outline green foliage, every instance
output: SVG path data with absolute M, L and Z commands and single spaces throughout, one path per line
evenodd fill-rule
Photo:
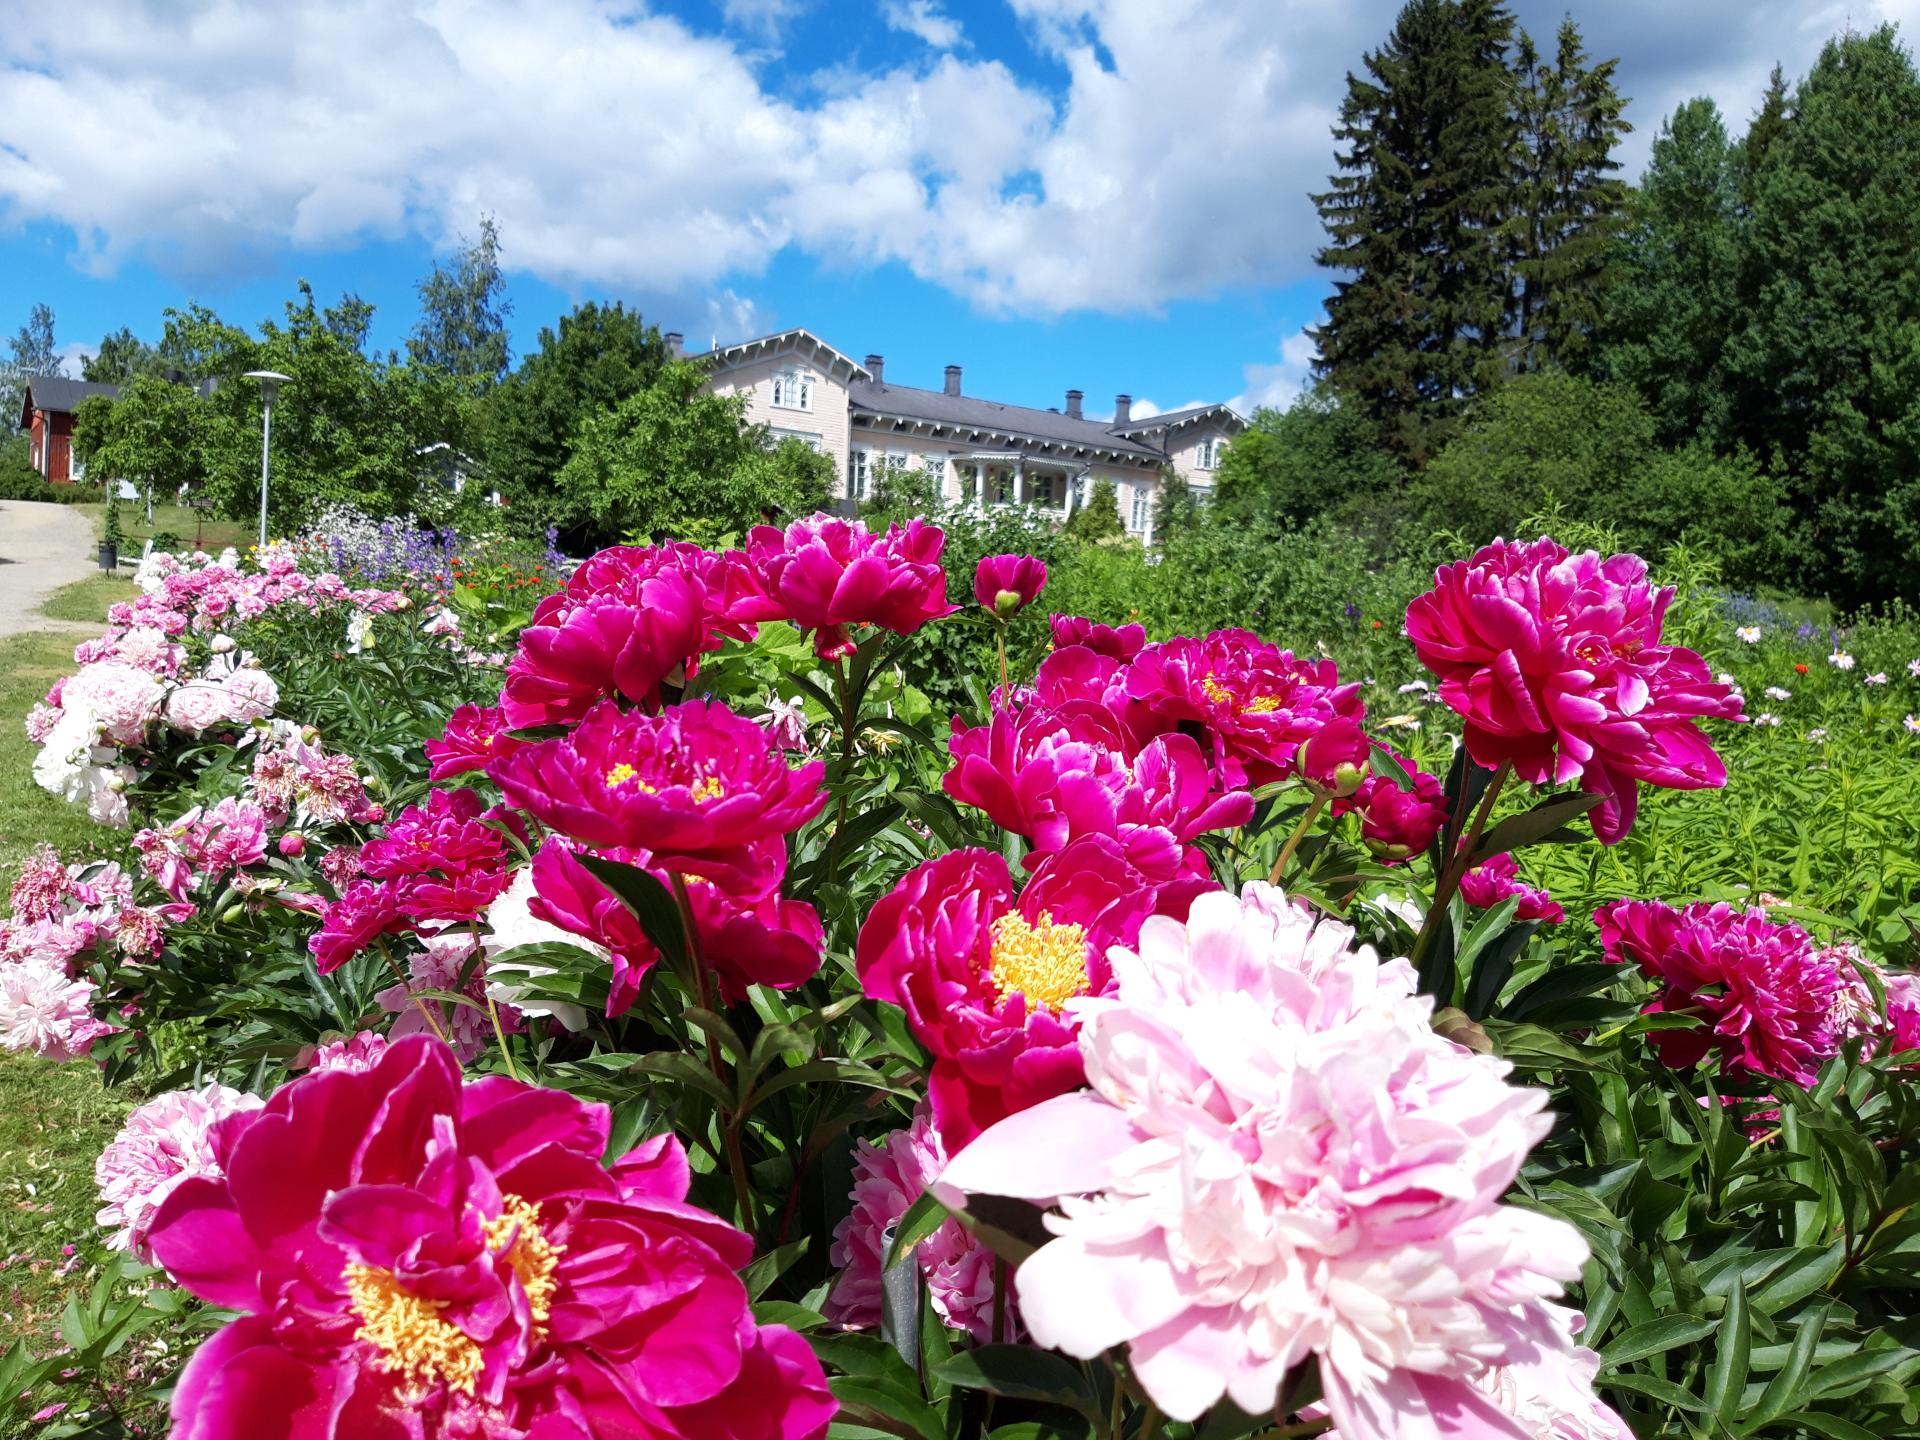
M 1333 513 L 1359 522 L 1379 512 L 1404 481 L 1405 470 L 1395 458 L 1378 447 L 1374 428 L 1356 405 L 1344 403 L 1331 391 L 1317 390 L 1302 394 L 1284 411 L 1262 407 L 1224 453 L 1216 477 L 1215 510 L 1237 523 L 1253 526 L 1265 535 L 1294 531 L 1319 515 Z
M 543 326 L 536 349 L 524 356 L 517 370 L 488 396 L 479 448 L 490 479 L 526 531 L 540 530 L 557 517 L 553 479 L 573 455 L 576 440 L 587 417 L 609 411 L 652 384 L 668 356 L 657 329 L 645 323 L 638 311 L 586 302 L 559 318 L 557 329 Z
M 94 355 L 85 358 L 82 363 L 82 376 L 87 382 L 124 384 L 139 374 L 159 364 L 159 354 L 124 325 L 103 337 Z
M 7 342 L 10 359 L 0 371 L 0 407 L 4 407 L 6 428 L 11 428 L 18 419 L 27 378 L 38 375 L 58 375 L 63 373 L 54 332 L 54 312 L 45 303 L 36 303 L 29 312 L 27 320 Z
M 509 352 L 505 321 L 512 309 L 500 264 L 499 232 L 491 216 L 481 217 L 479 238 L 470 242 L 463 237 L 450 266 L 436 265 L 418 285 L 422 313 L 406 345 L 412 362 L 485 386 L 498 382 L 508 373 Z M 356 335 L 349 331 L 355 349 L 361 348 L 371 307 L 367 305 Z
M 190 387 L 169 381 L 150 371 L 135 374 L 123 386 L 117 399 L 94 396 L 83 402 L 75 416 L 74 453 L 86 462 L 91 479 L 102 482 L 126 480 L 157 497 L 169 498 L 190 488 L 210 471 L 225 431 L 213 409 Z
M 1186 533 L 1198 522 L 1201 511 L 1200 504 L 1187 480 L 1169 466 L 1162 466 L 1159 478 L 1159 486 L 1153 503 L 1152 536 L 1156 544 L 1164 544 L 1173 536 Z
M 1127 534 L 1119 509 L 1117 487 L 1112 480 L 1101 476 L 1093 481 L 1086 502 L 1066 521 L 1065 534 L 1085 544 L 1095 544 L 1125 541 Z
M 888 464 L 877 467 L 872 479 L 870 497 L 859 506 L 860 518 L 871 528 L 884 528 L 894 523 L 903 523 L 914 517 L 933 515 L 941 510 L 941 479 L 935 472 L 923 466 L 903 466 Z
M 1795 95 L 1791 115 L 1755 176 L 1746 267 L 1758 282 L 1748 322 L 1732 342 L 1728 359 L 1740 397 L 1736 434 L 1761 454 L 1781 457 L 1796 475 L 1796 504 L 1818 540 L 1815 574 L 1845 600 L 1914 592 L 1920 568 L 1920 288 L 1914 284 L 1913 258 L 1920 246 L 1920 79 L 1890 25 L 1868 33 L 1850 33 L 1830 41 Z
M 1629 207 L 1620 283 L 1610 294 L 1602 368 L 1609 376 L 1637 387 L 1655 419 L 1655 434 L 1664 445 L 1695 438 L 1724 445 L 1730 436 L 1732 399 L 1725 368 L 1725 347 L 1737 322 L 1742 242 L 1738 192 L 1742 167 L 1713 101 L 1702 97 L 1685 103 L 1665 122 L 1653 145 L 1651 163 Z
M 1516 139 L 1506 58 L 1514 20 L 1499 0 L 1409 0 L 1384 46 L 1364 56 L 1365 76 L 1351 74 L 1336 131 L 1338 169 L 1327 192 L 1314 197 L 1329 238 L 1318 263 L 1343 273 L 1327 303 L 1328 322 L 1314 331 L 1321 375 L 1375 422 L 1384 445 L 1420 464 L 1438 450 L 1470 398 L 1498 381 L 1508 280 L 1499 236 Z
M 707 389 L 704 369 L 685 361 L 668 361 L 646 388 L 583 422 L 572 456 L 556 478 L 558 521 L 603 542 L 629 533 L 647 537 L 680 533 L 690 524 L 742 531 L 771 509 L 809 510 L 825 492 L 816 488 L 824 473 L 817 464 L 787 454 L 764 457 L 764 430 L 744 426 L 745 396 L 718 396 Z M 753 488 L 761 483 L 787 487 L 770 492 Z

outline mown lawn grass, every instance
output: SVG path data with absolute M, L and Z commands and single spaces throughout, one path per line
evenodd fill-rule
M 41 843 L 50 843 L 70 860 L 115 849 L 122 837 L 92 822 L 83 810 L 43 792 L 35 783 L 30 770 L 37 751 L 22 729 L 25 715 L 56 681 L 74 671 L 72 652 L 81 632 L 40 632 L 0 637 L 0 875 L 11 876 L 26 853 Z
M 123 575 L 98 574 L 63 587 L 54 593 L 41 607 L 41 614 L 53 619 L 99 623 L 104 630 L 106 609 L 113 603 L 131 600 L 138 592 L 130 579 Z
M 147 525 L 144 505 L 136 501 L 121 501 L 120 516 L 123 535 L 121 554 L 137 558 L 146 540 L 157 534 L 177 536 L 178 548 L 198 548 L 213 552 L 230 545 L 245 547 L 256 535 L 249 526 L 179 505 L 155 504 L 153 524 Z M 89 516 L 94 524 L 97 535 L 104 536 L 106 512 L 104 501 L 74 505 L 74 509 Z

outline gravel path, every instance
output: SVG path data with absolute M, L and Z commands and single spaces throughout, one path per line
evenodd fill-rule
M 91 519 L 67 506 L 46 502 L 0 501 L 0 635 L 46 630 L 101 631 L 101 623 L 53 620 L 38 613 L 40 607 L 57 589 L 97 572 L 97 544 Z

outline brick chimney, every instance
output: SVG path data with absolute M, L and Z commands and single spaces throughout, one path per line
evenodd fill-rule
M 1069 418 L 1082 419 L 1082 408 L 1083 392 L 1077 389 L 1071 389 L 1066 392 L 1066 398 L 1065 413 Z
M 1115 426 L 1123 426 L 1130 422 L 1131 395 L 1125 394 L 1120 394 L 1116 396 L 1113 422 Z
M 951 364 L 945 367 L 945 394 L 958 397 L 961 393 L 961 381 L 962 371 L 960 366 Z
M 869 372 L 873 383 L 879 385 L 884 384 L 884 356 L 877 354 L 870 354 L 865 357 L 864 366 Z
M 665 333 L 664 339 L 669 356 L 677 359 L 683 355 L 684 339 L 682 332 L 672 331 Z

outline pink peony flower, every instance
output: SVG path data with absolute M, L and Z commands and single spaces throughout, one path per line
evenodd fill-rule
M 1316 730 L 1302 742 L 1295 758 L 1299 775 L 1315 793 L 1333 798 L 1344 798 L 1356 793 L 1369 774 L 1370 743 L 1358 724 L 1350 718 L 1341 715 Z
M 1098 654 L 1122 661 L 1132 660 L 1145 645 L 1146 634 L 1144 626 L 1136 623 L 1118 627 L 1110 627 L 1082 617 L 1054 614 L 1048 618 L 1054 646 L 1058 648 L 1082 645 Z
M 1564 909 L 1543 889 L 1528 886 L 1518 879 L 1517 866 L 1510 854 L 1504 852 L 1490 857 L 1467 871 L 1461 878 L 1459 885 L 1460 894 L 1467 904 L 1489 910 L 1511 896 L 1520 896 L 1514 919 L 1525 921 L 1537 920 L 1557 924 L 1566 920 Z
M 119 745 L 138 745 L 144 741 L 148 727 L 160 714 L 164 687 L 152 674 L 120 662 L 103 661 L 83 667 L 62 686 L 60 705 L 64 712 L 82 714 Z
M 442 738 L 425 742 L 425 750 L 430 764 L 429 779 L 436 782 L 460 774 L 484 770 L 491 761 L 523 743 L 505 732 L 510 728 L 502 708 L 468 705 L 458 706 L 450 715 Z
M 1365 712 L 1357 684 L 1341 684 L 1333 661 L 1300 660 L 1245 630 L 1218 630 L 1202 638 L 1180 637 L 1143 649 L 1126 674 L 1126 692 L 1164 730 L 1194 721 L 1205 727 L 1224 783 L 1231 787 L 1257 787 L 1290 777 L 1300 743 L 1337 718 L 1358 722 Z
M 663 868 L 698 868 L 698 857 L 791 832 L 824 806 L 821 761 L 790 769 L 764 729 L 717 702 L 696 699 L 652 715 L 622 712 L 613 702 L 602 702 L 565 736 L 526 745 L 496 759 L 486 772 L 507 799 L 550 827 L 589 844 L 648 849 Z
M 983 557 L 976 568 L 974 593 L 976 601 L 998 619 L 1009 619 L 1034 602 L 1047 582 L 1047 566 L 1036 557 L 1017 554 L 1003 554 Z
M 1353 806 L 1362 816 L 1361 837 L 1375 857 L 1390 866 L 1427 850 L 1444 826 L 1448 815 L 1443 784 L 1438 778 L 1412 766 L 1396 755 L 1414 783 L 1414 789 L 1403 792 L 1392 778 L 1370 774 L 1353 796 Z
M 541 600 L 509 666 L 500 706 L 513 727 L 577 722 L 597 701 L 617 694 L 648 709 L 660 706 L 662 684 L 681 686 L 695 672 L 698 655 L 719 646 L 722 632 L 748 638 L 754 629 L 739 613 L 758 614 L 767 607 L 742 556 L 713 554 L 693 545 L 676 543 L 657 547 L 621 546 L 602 551 L 575 571 L 564 590 Z
M 173 690 L 166 700 L 164 715 L 167 723 L 174 729 L 197 735 L 230 722 L 229 702 L 226 690 L 219 682 L 203 679 L 194 679 Z
M 773 607 L 762 618 L 787 618 L 803 630 L 813 630 L 816 654 L 834 662 L 856 648 L 849 627 L 872 624 L 901 635 L 911 634 L 928 621 L 950 614 L 956 607 L 946 603 L 946 576 L 939 564 L 945 532 L 919 519 L 891 527 L 885 536 L 872 535 L 861 522 L 819 514 L 793 523 L 784 532 L 772 526 L 754 527 L 748 538 L 745 555 Z
M 757 869 L 723 875 L 735 890 L 696 876 L 687 883 L 703 962 L 716 976 L 728 1002 L 743 1002 L 750 983 L 789 989 L 818 973 L 825 937 L 813 906 L 783 899 L 777 893 L 785 862 L 785 845 L 776 838 L 747 852 Z M 658 962 L 659 953 L 633 915 L 561 842 L 549 839 L 532 864 L 535 895 L 528 908 L 531 916 L 606 948 L 612 960 L 608 1015 L 622 1014 L 637 998 L 639 979 Z M 668 884 L 672 876 L 656 871 L 647 851 L 616 851 L 608 857 L 641 867 Z
M 376 993 L 380 1005 L 397 1016 L 387 1038 L 396 1041 L 408 1035 L 427 1033 L 447 1040 L 463 1064 L 474 1060 L 494 1042 L 495 1036 L 488 1010 L 484 966 L 472 960 L 478 945 L 468 928 L 462 927 L 422 938 L 422 948 L 406 957 L 409 982 L 396 984 Z M 498 1007 L 503 1031 L 517 1034 L 523 1027 L 519 1014 L 508 1007 Z M 417 989 L 465 995 L 472 1003 L 447 1002 L 414 994 Z
M 1920 975 L 1913 972 L 1884 972 L 1887 1019 L 1887 1050 L 1893 1054 L 1920 1051 Z
M 894 1130 L 876 1143 L 861 1140 L 855 1149 L 852 1209 L 835 1230 L 830 1260 L 841 1272 L 827 1298 L 823 1312 L 834 1321 L 855 1328 L 878 1328 L 883 1313 L 882 1277 L 890 1230 L 944 1169 L 949 1158 L 923 1101 L 908 1128 Z M 936 1313 L 951 1327 L 967 1331 L 978 1344 L 993 1341 L 994 1257 L 959 1220 L 948 1219 L 912 1252 Z M 1017 1332 L 1017 1308 L 1009 1296 L 1001 1339 L 1012 1339 Z
M 43 843 L 30 853 L 22 865 L 10 891 L 11 916 L 14 921 L 30 923 L 51 918 L 60 913 L 74 889 L 74 878 L 51 845 Z
M 216 881 L 231 870 L 257 863 L 265 858 L 267 847 L 267 826 L 265 814 L 259 805 L 230 796 L 224 798 L 201 816 L 191 830 L 188 845 L 188 855 Z
M 152 1263 L 147 1234 L 158 1207 L 180 1184 L 197 1175 L 218 1180 L 222 1172 L 214 1153 L 211 1133 L 215 1124 L 229 1115 L 257 1110 L 265 1103 L 259 1097 L 212 1083 L 201 1089 L 169 1091 L 132 1110 L 121 1130 L 97 1159 L 94 1176 L 103 1204 L 95 1217 L 98 1224 L 116 1231 L 107 1241 L 108 1247 L 129 1251 L 144 1262 Z
M 222 681 L 227 719 L 236 724 L 248 724 L 271 715 L 279 700 L 279 689 L 273 678 L 258 668 L 240 667 L 227 674 Z
M 213 1132 L 222 1177 L 184 1180 L 163 1203 L 150 1231 L 153 1253 L 191 1294 L 243 1314 L 204 1342 L 181 1374 L 172 1402 L 174 1434 L 199 1440 L 441 1440 L 485 1436 L 556 1440 L 819 1440 L 836 1406 L 806 1343 L 782 1327 L 756 1325 L 736 1270 L 752 1255 L 748 1237 L 684 1202 L 691 1173 L 676 1140 L 660 1136 L 606 1167 L 608 1109 L 496 1075 L 466 1084 L 446 1047 L 419 1036 L 391 1044 L 368 1070 L 319 1072 L 281 1087 L 257 1113 L 229 1118 Z
M 1549 1131 L 1545 1092 L 1508 1086 L 1506 1065 L 1441 1039 L 1409 964 L 1351 948 L 1352 930 L 1288 903 L 1278 891 L 1256 881 L 1238 898 L 1220 891 L 1197 898 L 1185 923 L 1158 916 L 1142 925 L 1137 950 L 1114 949 L 1115 992 L 1072 1003 L 1091 1091 L 1059 1096 L 997 1124 L 955 1157 L 938 1189 L 1059 1202 L 1051 1240 L 1020 1265 L 1014 1284 L 1034 1341 L 1083 1359 L 1126 1344 L 1133 1374 L 1165 1415 L 1191 1421 L 1225 1397 L 1253 1416 L 1272 1411 L 1289 1370 L 1314 1355 L 1332 1418 L 1345 1440 L 1435 1440 L 1444 1435 L 1521 1436 L 1484 1398 L 1475 1382 L 1492 1366 L 1529 1362 L 1562 1342 L 1545 1298 L 1578 1275 L 1588 1247 L 1570 1224 L 1500 1202 L 1530 1149 Z
M 1439 695 L 1465 719 L 1464 738 L 1472 759 L 1488 768 L 1511 762 L 1518 776 L 1533 783 L 1579 781 L 1587 791 L 1607 797 L 1590 815 L 1595 835 L 1605 843 L 1617 842 L 1634 823 L 1639 782 L 1683 790 L 1723 786 L 1726 768 L 1695 722 L 1698 717 L 1740 718 L 1741 700 L 1694 651 L 1660 644 L 1663 618 L 1674 591 L 1650 585 L 1643 560 L 1629 554 L 1602 559 L 1592 550 L 1575 556 L 1545 538 L 1525 545 L 1499 541 L 1436 573 L 1436 587 L 1409 605 L 1406 630 L 1421 661 L 1440 678 Z
M 64 1061 L 84 1056 L 98 1037 L 112 1032 L 112 1027 L 96 1020 L 91 1010 L 97 991 L 90 981 L 69 977 L 65 964 L 44 955 L 0 964 L 0 1047 L 16 1052 L 29 1051 L 47 1060 Z
M 1812 1084 L 1821 1062 L 1837 1052 L 1832 1015 L 1844 981 L 1833 953 L 1821 951 L 1801 927 L 1771 919 L 1762 908 L 1742 911 L 1724 903 L 1697 902 L 1678 909 L 1656 901 L 1618 900 L 1594 911 L 1608 960 L 1634 964 L 1660 988 L 1646 1013 L 1686 1013 L 1702 1019 L 1697 1029 L 1653 1031 L 1648 1037 L 1663 1062 L 1675 1068 L 1691 1067 L 1715 1051 L 1728 1073 Z
M 375 1032 L 362 1029 L 350 1037 L 316 1047 L 308 1069 L 314 1073 L 343 1069 L 358 1073 L 370 1069 L 387 1047 L 387 1038 Z
M 957 1153 L 991 1122 L 1081 1085 L 1083 1073 L 1069 1000 L 1108 988 L 1108 946 L 1130 942 L 1144 917 L 1158 909 L 1177 914 L 1209 883 L 1181 870 L 1181 848 L 1166 832 L 1140 831 L 1129 846 L 1105 835 L 1084 836 L 1047 858 L 1016 900 L 1005 859 L 975 848 L 951 852 L 914 868 L 870 912 L 856 944 L 856 969 L 865 994 L 901 1006 L 915 1035 L 934 1056 L 928 1092 L 939 1133 Z

